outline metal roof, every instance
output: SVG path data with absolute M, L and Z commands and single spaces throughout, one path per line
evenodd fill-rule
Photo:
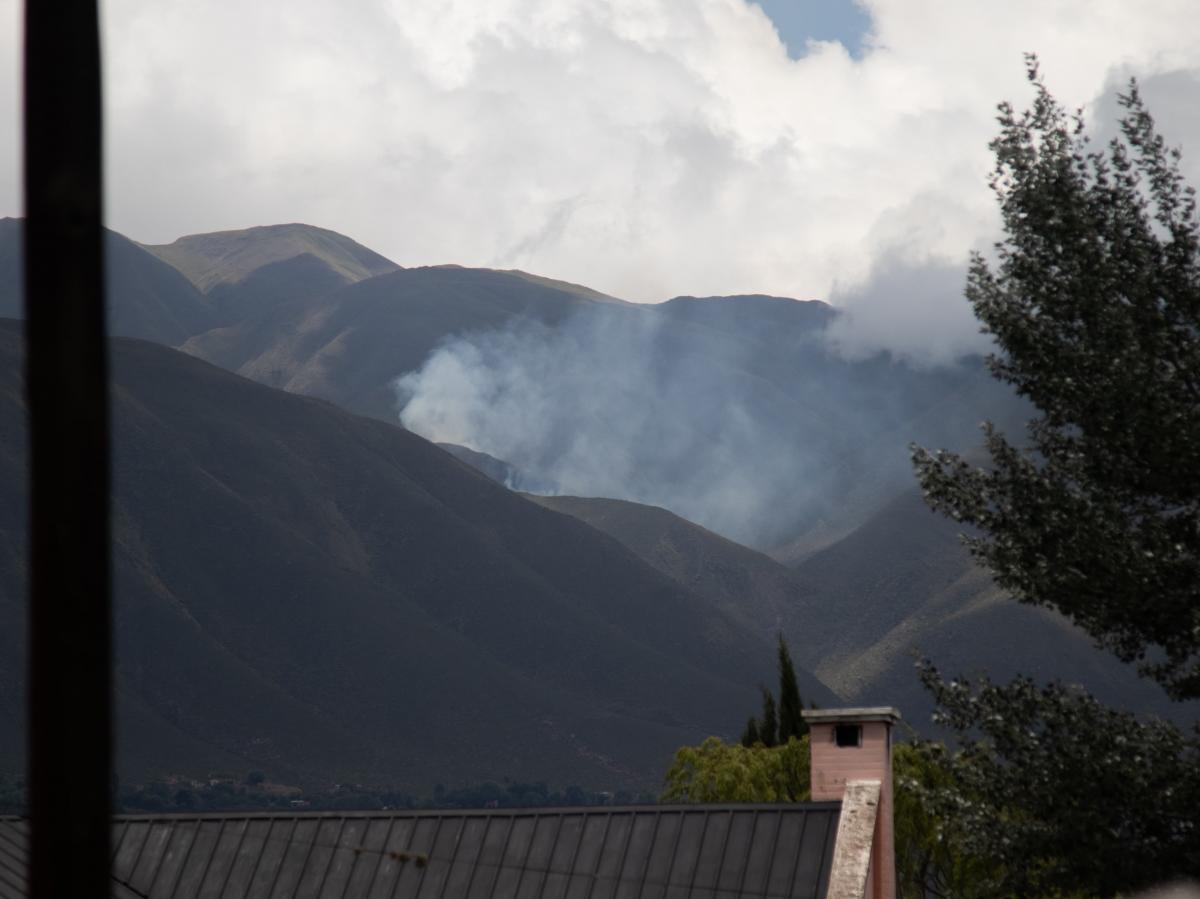
M 662 806 L 519 810 L 133 816 L 115 818 L 113 836 L 113 897 L 227 897 L 241 899 L 308 897 L 324 899 L 525 899 L 713 899 L 825 897 L 840 806 L 835 802 L 780 805 Z M 25 899 L 26 879 L 28 824 L 21 818 L 0 819 L 0 899 Z

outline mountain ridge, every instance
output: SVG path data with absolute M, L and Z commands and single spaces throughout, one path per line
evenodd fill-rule
M 653 787 L 676 746 L 734 730 L 771 667 L 771 647 L 701 598 L 651 568 L 607 535 L 515 495 L 416 435 L 315 399 L 273 390 L 172 350 L 146 342 L 114 339 L 116 632 L 122 778 L 235 768 L 264 770 L 295 783 L 341 781 L 413 786 L 509 777 L 602 786 Z M 0 454 L 6 503 L 0 518 L 0 548 L 24 545 L 23 400 L 20 384 L 20 324 L 0 322 Z M 16 553 L 0 552 L 0 656 L 23 671 L 23 568 Z M 0 709 L 19 708 L 23 676 L 0 687 Z M 806 689 L 828 700 L 834 695 L 805 673 Z
M 239 284 L 260 268 L 305 255 L 318 259 L 340 276 L 342 283 L 352 283 L 400 268 L 394 262 L 337 232 L 301 223 L 286 223 L 233 230 L 186 235 L 168 244 L 139 244 L 143 249 L 177 269 L 202 292 L 209 293 L 219 286 Z

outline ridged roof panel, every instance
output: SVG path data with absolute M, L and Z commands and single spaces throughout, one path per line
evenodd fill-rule
M 113 825 L 113 897 L 163 899 L 475 899 L 820 899 L 826 891 L 839 810 L 838 803 L 760 806 L 653 806 L 583 809 L 266 814 L 120 817 Z M 0 899 L 25 899 L 28 828 L 25 820 L 0 818 Z

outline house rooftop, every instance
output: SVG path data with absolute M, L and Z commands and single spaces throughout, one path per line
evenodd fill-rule
M 811 724 L 840 723 L 849 721 L 862 722 L 885 722 L 891 724 L 898 723 L 901 719 L 900 713 L 895 707 L 864 707 L 860 708 L 847 708 L 802 710 L 803 719 Z
M 219 896 L 253 899 L 277 896 L 501 899 L 505 897 L 537 896 L 600 899 L 643 895 L 642 891 L 707 899 L 749 897 L 792 899 L 826 896 L 841 806 L 839 802 L 801 804 L 649 806 L 587 808 L 123 816 L 113 819 L 113 897 Z M 24 899 L 27 895 L 28 823 L 20 818 L 0 818 L 0 899 Z

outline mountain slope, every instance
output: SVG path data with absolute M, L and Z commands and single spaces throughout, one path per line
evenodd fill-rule
M 826 344 L 823 328 L 836 313 L 827 304 L 769 297 L 677 298 L 659 306 L 628 305 L 579 288 L 512 272 L 435 266 L 388 273 L 317 297 L 298 299 L 187 341 L 183 350 L 271 386 L 328 399 L 352 411 L 390 421 L 399 420 L 396 380 L 408 373 L 429 419 L 406 418 L 405 425 L 426 436 L 501 458 L 548 492 L 613 496 L 668 508 L 732 538 L 793 561 L 850 530 L 891 496 L 908 478 L 908 441 L 952 444 L 973 433 L 980 412 L 964 403 L 950 408 L 946 398 L 989 381 L 976 362 L 941 370 L 920 370 L 886 357 L 848 362 Z
M 208 297 L 226 325 L 273 313 L 277 306 L 290 300 L 318 298 L 343 286 L 398 269 L 397 264 L 337 232 L 302 224 L 287 224 L 185 236 L 168 245 L 147 245 L 143 248 L 179 270 Z
M 997 681 L 1021 674 L 1043 681 L 1057 679 L 1080 683 L 1106 703 L 1133 710 L 1200 718 L 1200 703 L 1188 707 L 1170 703 L 1161 690 L 1107 653 L 1094 647 L 1085 635 L 1058 614 L 1014 602 L 999 590 L 958 541 L 959 525 L 929 511 L 915 488 L 894 500 L 848 536 L 804 561 L 794 573 L 809 588 L 812 605 L 796 660 L 817 673 L 851 703 L 895 703 L 920 724 L 931 704 L 913 674 L 914 653 L 924 654 L 947 673 L 971 675 L 986 672 Z
M 1016 674 L 1081 683 L 1110 704 L 1134 710 L 1200 718 L 1200 705 L 1173 706 L 1157 688 L 1099 649 L 1060 615 L 1016 604 L 999 591 L 959 544 L 954 525 L 926 511 L 915 490 L 893 502 L 863 526 L 795 571 L 658 508 L 613 500 L 570 497 L 532 497 L 541 505 L 573 515 L 616 538 L 646 561 L 767 638 L 782 631 L 798 661 L 821 676 L 848 704 L 895 704 L 917 728 L 927 728 L 931 703 L 914 676 L 913 653 L 922 652 L 949 674 L 988 672 L 1000 681 Z
M 737 726 L 771 668 L 771 647 L 705 600 L 655 571 L 613 539 L 509 492 L 415 435 L 311 399 L 282 394 L 151 343 L 115 340 L 114 350 L 117 623 L 122 775 L 255 768 L 303 781 L 354 780 L 416 785 L 507 776 L 593 784 L 652 786 L 675 747 Z M 0 326 L 0 460 L 6 512 L 0 523 L 3 653 L 0 708 L 10 730 L 21 693 L 22 578 L 24 445 L 18 325 Z
M 440 342 L 454 334 L 500 327 L 518 316 L 553 325 L 581 307 L 613 306 L 616 301 L 572 286 L 533 278 L 522 273 L 442 266 L 400 270 L 354 284 L 319 298 L 299 298 L 275 309 L 271 316 L 258 316 L 196 337 L 183 346 L 184 351 L 271 386 L 328 399 L 352 411 L 390 421 L 398 420 L 393 382 L 400 374 L 416 369 Z
M 397 269 L 397 265 L 379 254 L 336 232 L 303 224 L 294 223 L 184 236 L 167 245 L 144 245 L 145 249 L 179 270 L 201 291 L 210 293 L 219 286 L 240 284 L 264 267 L 307 256 L 319 261 L 338 276 L 341 283 L 352 283 Z
M 520 272 L 442 266 L 404 270 L 339 234 L 295 223 L 185 237 L 169 245 L 146 248 L 177 266 L 203 288 L 221 323 L 187 340 L 184 351 L 266 384 L 330 400 L 347 409 L 394 423 L 399 415 L 396 379 L 415 372 L 412 382 L 435 398 L 434 416 L 469 422 L 476 432 L 440 432 L 437 423 L 406 417 L 405 425 L 439 442 L 455 443 L 503 459 L 546 492 L 610 495 L 666 507 L 793 564 L 852 530 L 908 481 L 908 441 L 953 444 L 973 435 L 981 398 L 989 411 L 998 401 L 977 386 L 988 380 L 974 363 L 942 370 L 920 370 L 886 356 L 849 362 L 827 344 L 823 331 L 838 313 L 826 304 L 766 296 L 678 297 L 654 307 L 627 304 L 584 287 Z M 423 370 L 440 353 L 459 354 L 450 367 L 468 367 L 472 385 L 506 383 L 563 384 L 547 397 L 499 397 L 531 426 L 520 430 L 522 445 L 494 438 L 504 427 L 495 403 L 490 417 L 455 409 L 478 400 Z M 579 432 L 578 410 L 624 404 L 596 435 Z M 597 356 L 569 367 L 578 350 Z M 599 469 L 624 458 L 628 471 Z M 972 403 L 946 402 L 968 392 Z M 480 372 L 480 360 L 501 370 Z M 565 448 L 554 441 L 575 433 Z
M 469 424 L 466 432 L 439 433 L 437 421 L 406 419 L 406 425 L 427 436 L 500 458 L 520 471 L 525 489 L 619 497 L 662 506 L 793 564 L 848 533 L 909 482 L 907 443 L 954 445 L 973 438 L 976 419 L 1006 405 L 978 365 L 924 372 L 885 357 L 848 362 L 826 345 L 823 329 L 837 313 L 827 304 L 761 296 L 677 298 L 653 307 L 630 305 L 582 287 L 523 273 L 446 266 L 404 270 L 340 234 L 304 225 L 282 225 L 185 237 L 168 246 L 141 248 L 116 234 L 108 236 L 111 332 L 164 342 L 266 384 L 331 400 L 344 408 L 394 423 L 399 415 L 395 379 L 413 371 L 427 409 Z M 472 411 L 479 398 L 422 370 L 439 351 L 470 370 L 472 385 L 532 383 L 544 396 L 514 390 Z M 19 222 L 0 225 L 0 308 L 19 315 Z M 204 296 L 150 252 L 172 261 L 209 291 Z
M 661 508 L 612 499 L 559 496 L 529 496 L 536 503 L 574 517 L 615 538 L 649 564 L 714 604 L 717 608 L 741 621 L 743 625 L 771 641 L 781 632 L 804 641 L 803 618 L 813 603 L 811 591 L 791 570 L 763 554 L 733 542 Z
M 105 231 L 105 238 L 108 327 L 111 334 L 145 339 L 172 346 L 180 344 L 192 336 L 208 330 L 218 324 L 219 318 L 211 303 L 175 269 L 146 252 L 130 240 L 112 231 Z M 0 317 L 18 318 L 23 316 L 23 277 L 21 257 L 24 226 L 22 219 L 0 218 Z
M 663 302 L 657 308 L 672 320 L 698 324 L 746 339 L 767 340 L 784 336 L 793 341 L 798 334 L 819 332 L 837 316 L 837 311 L 829 304 L 819 301 L 800 301 L 790 298 L 761 295 L 708 296 L 704 297 L 680 296 Z

